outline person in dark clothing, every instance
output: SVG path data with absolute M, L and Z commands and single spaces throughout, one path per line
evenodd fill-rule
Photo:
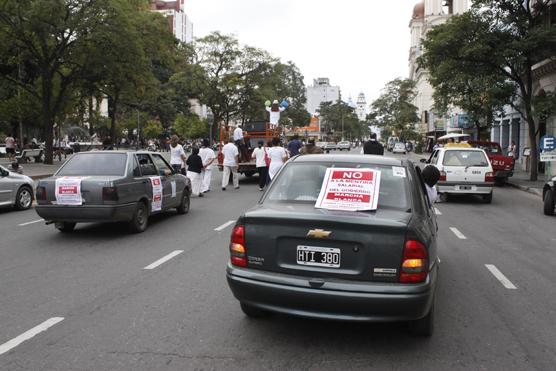
M 203 165 L 201 157 L 199 155 L 199 147 L 192 147 L 192 154 L 188 157 L 186 161 L 187 169 L 187 176 L 191 181 L 192 190 L 192 194 L 200 197 L 204 197 L 200 191 L 201 185 L 201 173 L 203 169 Z
M 371 133 L 370 138 L 370 140 L 364 143 L 363 149 L 363 153 L 365 154 L 380 155 L 384 155 L 384 147 L 377 141 L 377 137 L 376 133 Z
M 300 140 L 299 139 L 298 135 L 294 135 L 294 136 L 290 142 L 289 142 L 287 147 L 291 157 L 295 156 L 299 154 L 299 151 L 303 146 Z
M 438 198 L 437 190 L 436 190 L 435 186 L 440 179 L 440 172 L 435 166 L 431 165 L 427 165 L 422 171 L 422 178 L 424 182 L 427 191 L 427 195 L 431 204 L 436 202 Z

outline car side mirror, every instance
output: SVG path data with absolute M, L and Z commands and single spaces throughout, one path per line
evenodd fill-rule
M 428 163 L 428 160 L 423 158 L 419 160 L 421 161 L 419 162 L 424 163 Z

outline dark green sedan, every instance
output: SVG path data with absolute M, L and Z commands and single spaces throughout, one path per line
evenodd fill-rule
M 437 225 L 434 210 L 428 200 L 419 169 L 411 161 L 368 155 L 307 155 L 293 158 L 283 167 L 257 205 L 239 218 L 232 233 L 227 276 L 228 284 L 246 316 L 257 317 L 273 312 L 319 319 L 358 321 L 408 321 L 412 331 L 429 337 L 433 331 L 434 308 L 439 262 L 437 254 Z M 333 168 L 368 169 L 380 173 L 378 203 L 374 211 L 344 211 L 316 207 L 325 176 Z

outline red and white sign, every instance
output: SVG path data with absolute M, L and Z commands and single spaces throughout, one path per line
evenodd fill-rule
M 55 188 L 55 195 L 56 201 L 58 205 L 82 205 L 83 202 L 81 194 L 81 185 L 82 177 L 62 177 L 56 179 Z
M 161 211 L 162 209 L 163 189 L 162 185 L 161 178 L 160 176 L 152 176 L 154 177 L 150 177 L 152 188 L 153 197 L 152 199 L 151 206 L 151 210 L 154 211 Z
M 376 170 L 368 169 L 338 168 L 328 168 L 326 172 L 319 196 L 315 205 L 316 208 L 320 208 L 333 210 L 356 211 L 377 210 L 381 172 Z

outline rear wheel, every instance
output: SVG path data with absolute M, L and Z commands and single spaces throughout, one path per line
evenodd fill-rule
M 65 233 L 70 233 L 75 229 L 76 223 L 74 222 L 55 222 L 55 228 L 59 230 L 60 232 Z
M 243 312 L 246 316 L 253 318 L 260 318 L 268 316 L 269 314 L 268 312 L 257 308 L 243 302 L 240 302 L 240 305 Z
M 26 186 L 22 186 L 18 191 L 16 197 L 15 204 L 15 208 L 18 210 L 25 210 L 30 208 L 33 200 L 32 191 L 29 187 Z
M 488 194 L 482 196 L 484 202 L 488 204 L 490 204 L 492 201 L 493 194 L 492 192 Z
M 190 196 L 188 191 L 186 187 L 185 189 L 184 187 L 182 199 L 180 204 L 177 208 L 177 213 L 182 215 L 188 213 L 190 208 Z
M 434 317 L 435 305 L 433 300 L 433 304 L 432 304 L 428 314 L 424 317 L 418 320 L 413 321 L 409 322 L 409 327 L 410 331 L 416 335 L 428 337 L 432 336 L 434 329 Z
M 550 216 L 554 215 L 555 204 L 554 195 L 553 191 L 549 189 L 545 194 L 544 199 L 544 214 L 546 215 L 550 215 Z
M 133 219 L 129 222 L 129 226 L 132 233 L 139 233 L 143 232 L 147 229 L 148 223 L 148 212 L 146 204 L 143 202 L 138 202 L 135 211 L 133 215 Z

